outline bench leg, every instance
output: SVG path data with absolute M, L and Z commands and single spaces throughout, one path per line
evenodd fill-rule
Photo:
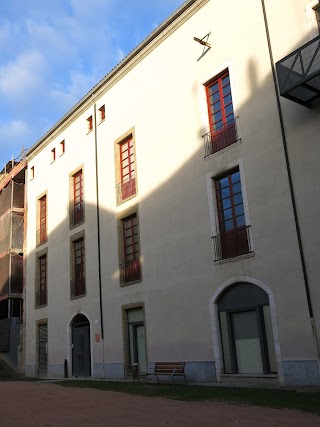
M 184 374 L 184 378 L 185 380 L 187 386 L 188 384 L 187 380 Z

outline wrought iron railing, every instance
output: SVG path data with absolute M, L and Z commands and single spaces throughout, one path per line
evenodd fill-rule
M 44 289 L 38 289 L 36 292 L 36 305 L 37 307 L 42 306 L 47 304 L 47 290 L 46 288 Z
M 276 63 L 276 67 L 278 79 L 280 94 L 285 97 L 306 106 L 310 106 L 314 102 L 320 99 L 320 35 L 291 53 L 281 60 Z
M 243 255 L 248 254 L 253 252 L 251 234 L 251 226 L 245 226 L 232 230 L 228 231 L 212 237 L 214 253 L 214 261 L 218 261 Z
M 37 230 L 36 235 L 36 242 L 37 246 L 41 244 L 46 242 L 47 240 L 47 232 L 46 227 L 40 228 L 42 229 Z
M 70 226 L 75 226 L 83 222 L 84 222 L 84 202 L 80 202 L 82 203 L 77 204 L 73 210 L 71 211 L 70 220 Z
M 123 284 L 140 280 L 141 278 L 141 270 L 140 259 L 138 258 L 136 259 L 131 261 L 123 264 L 120 264 L 120 282 Z
M 235 119 L 233 119 L 214 130 L 213 130 L 203 135 L 204 140 L 205 158 L 223 149 L 236 142 L 238 138 L 237 133 L 236 123 Z
M 85 295 L 86 293 L 85 279 L 84 277 L 82 278 L 78 278 L 71 280 L 70 284 L 71 286 L 71 296 L 74 297 Z
M 134 176 L 133 176 L 129 179 L 121 182 L 116 185 L 116 191 L 117 203 L 118 203 L 127 199 L 130 197 L 134 196 L 136 193 L 136 180 Z

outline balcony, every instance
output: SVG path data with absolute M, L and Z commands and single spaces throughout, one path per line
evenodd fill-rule
M 70 219 L 70 226 L 73 227 L 77 225 L 82 223 L 84 220 L 84 202 L 80 202 L 82 203 L 78 203 L 75 207 L 71 212 Z
M 236 142 L 238 138 L 237 136 L 237 132 L 235 119 L 232 120 L 224 124 L 215 130 L 209 132 L 203 135 L 205 152 L 204 159 L 215 153 L 231 145 Z
M 141 278 L 141 271 L 140 260 L 139 258 L 123 264 L 120 264 L 120 280 L 121 284 L 124 284 L 132 282 L 139 281 Z
M 136 193 L 136 181 L 134 176 L 133 175 L 130 179 L 121 182 L 116 185 L 116 191 L 117 203 L 119 203 L 135 195 Z
M 231 258 L 234 258 L 243 255 L 248 254 L 253 252 L 251 241 L 251 226 L 246 226 L 239 228 L 225 232 L 223 234 L 211 237 L 213 241 L 214 255 L 214 261 L 219 261 Z
M 77 278 L 73 280 L 71 280 L 71 297 L 75 297 L 84 296 L 86 293 L 85 278 L 83 277 L 81 278 Z
M 47 240 L 47 234 L 46 227 L 40 228 L 42 229 L 37 230 L 36 235 L 36 245 L 38 246 L 46 242 Z
M 47 304 L 47 290 L 46 288 L 44 289 L 38 289 L 36 292 L 36 306 L 38 307 L 43 306 Z
M 288 99 L 308 107 L 320 99 L 320 35 L 290 54 L 280 61 L 276 63 L 276 67 L 279 85 L 280 95 Z

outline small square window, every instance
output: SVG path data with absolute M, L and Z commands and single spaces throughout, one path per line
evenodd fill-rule
M 60 156 L 64 154 L 65 152 L 65 141 L 64 139 L 61 143 L 60 141 Z
M 35 172 L 34 167 L 33 165 L 30 169 L 30 179 L 33 179 L 35 175 Z
M 56 159 L 56 150 L 54 147 L 51 151 L 51 163 L 55 161 Z
M 93 129 L 93 118 L 91 115 L 87 120 L 87 131 L 88 133 L 92 131 Z
M 105 119 L 105 105 L 103 105 L 99 108 L 100 118 L 100 122 L 104 121 Z

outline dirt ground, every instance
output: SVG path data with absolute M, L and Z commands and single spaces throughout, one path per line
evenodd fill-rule
M 281 410 L 248 406 L 240 406 L 208 402 L 185 402 L 156 398 L 129 395 L 121 393 L 89 389 L 65 388 L 55 384 L 26 382 L 0 382 L 0 427 L 53 426 L 57 427 L 64 426 L 177 426 L 262 426 L 320 426 L 320 417 L 311 414 L 290 410 Z

